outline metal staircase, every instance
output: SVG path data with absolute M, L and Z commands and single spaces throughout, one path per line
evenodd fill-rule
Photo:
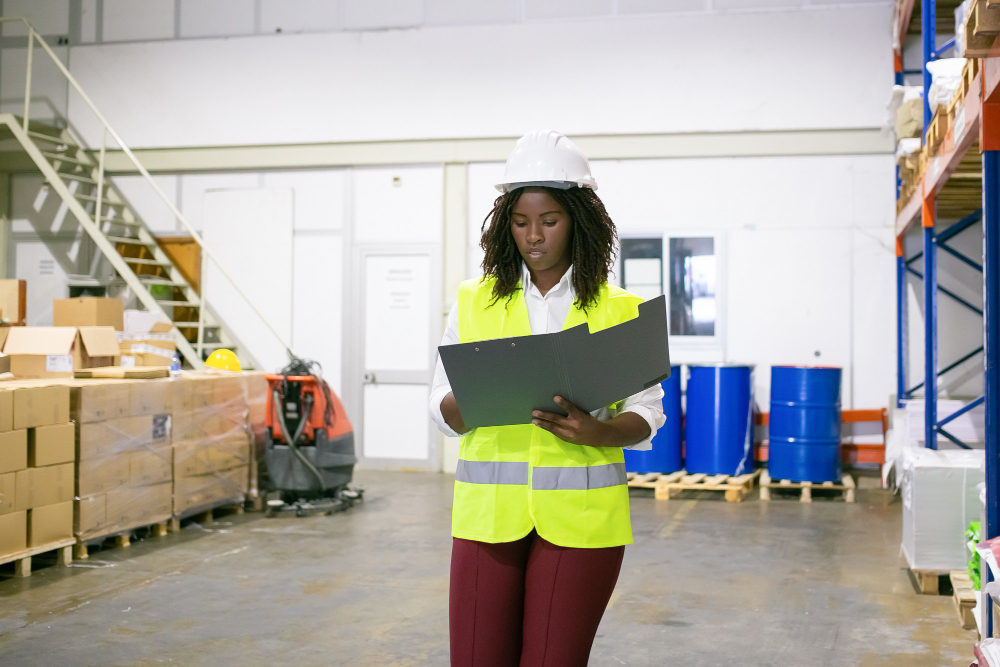
M 147 310 L 160 313 L 173 324 L 178 351 L 193 368 L 202 368 L 204 355 L 218 347 L 239 348 L 239 355 L 245 366 L 256 366 L 250 353 L 224 325 L 159 246 L 149 229 L 134 209 L 104 174 L 105 153 L 109 138 L 128 156 L 148 184 L 199 245 L 205 262 L 212 262 L 246 302 L 265 326 L 291 354 L 290 348 L 205 246 L 200 234 L 195 231 L 109 124 L 67 69 L 26 19 L 0 17 L 0 22 L 22 21 L 29 29 L 24 116 L 0 113 L 0 133 L 12 135 L 44 175 L 47 185 L 55 191 L 138 302 Z M 102 146 L 95 150 L 84 145 L 67 130 L 30 120 L 32 52 L 36 43 L 44 50 L 103 126 Z

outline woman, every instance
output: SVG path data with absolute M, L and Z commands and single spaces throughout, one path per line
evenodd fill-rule
M 439 359 L 430 402 L 431 415 L 445 434 L 462 437 L 455 487 L 450 602 L 451 660 L 453 666 L 586 666 L 597 629 L 617 580 L 626 544 L 632 541 L 622 447 L 649 449 L 649 440 L 663 422 L 662 390 L 658 385 L 612 406 L 587 414 L 563 397 L 553 397 L 567 416 L 535 410 L 529 424 L 467 430 Z M 442 345 L 552 332 L 586 323 L 593 332 L 636 317 L 641 299 L 607 283 L 617 240 L 615 227 L 598 196 L 587 159 L 566 137 L 551 131 L 535 131 L 522 138 L 508 160 L 499 198 L 483 225 L 484 278 L 462 283 Z

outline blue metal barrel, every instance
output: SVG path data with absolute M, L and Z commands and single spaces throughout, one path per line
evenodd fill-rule
M 768 470 L 771 478 L 814 482 L 841 481 L 841 369 L 828 367 L 774 366 L 771 370 L 771 393 L 769 427 Z
M 626 467 L 629 472 L 645 473 L 652 472 L 670 473 L 682 469 L 681 454 L 681 429 L 682 413 L 681 404 L 680 365 L 672 365 L 670 377 L 661 383 L 664 392 L 663 405 L 666 422 L 657 432 L 652 441 L 652 450 L 645 451 L 624 450 Z
M 690 473 L 725 474 L 733 475 L 751 472 L 754 467 L 752 440 L 753 431 L 751 398 L 752 370 L 751 366 L 721 364 L 717 365 L 691 366 L 687 386 L 687 407 L 685 423 L 685 444 L 686 470 Z

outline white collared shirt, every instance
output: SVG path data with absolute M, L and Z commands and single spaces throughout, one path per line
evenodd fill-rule
M 522 263 L 521 285 L 525 287 L 524 296 L 527 307 L 531 332 L 534 335 L 561 331 L 576 298 L 576 294 L 572 284 L 572 266 L 568 269 L 559 282 L 543 295 L 533 283 L 527 265 Z M 663 391 L 658 384 L 626 399 L 621 411 L 613 412 L 606 408 L 601 408 L 591 413 L 595 418 L 605 420 L 626 412 L 632 412 L 642 417 L 650 426 L 650 437 L 627 448 L 641 451 L 650 450 L 652 437 L 665 422 L 662 405 Z M 441 402 L 452 390 L 439 355 L 431 387 L 429 407 L 431 417 L 443 434 L 456 438 L 461 435 L 449 427 L 441 413 Z M 456 303 L 451 309 L 441 345 L 451 345 L 460 343 Z

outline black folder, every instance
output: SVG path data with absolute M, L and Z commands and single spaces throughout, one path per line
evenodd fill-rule
M 497 339 L 438 347 L 440 355 L 465 425 L 470 428 L 531 423 L 533 409 L 566 414 L 553 400 L 554 395 L 566 398 L 583 410 L 590 412 L 633 395 L 668 378 L 670 373 L 665 297 L 661 296 L 639 305 L 639 317 L 592 334 L 586 324 L 555 333 Z

